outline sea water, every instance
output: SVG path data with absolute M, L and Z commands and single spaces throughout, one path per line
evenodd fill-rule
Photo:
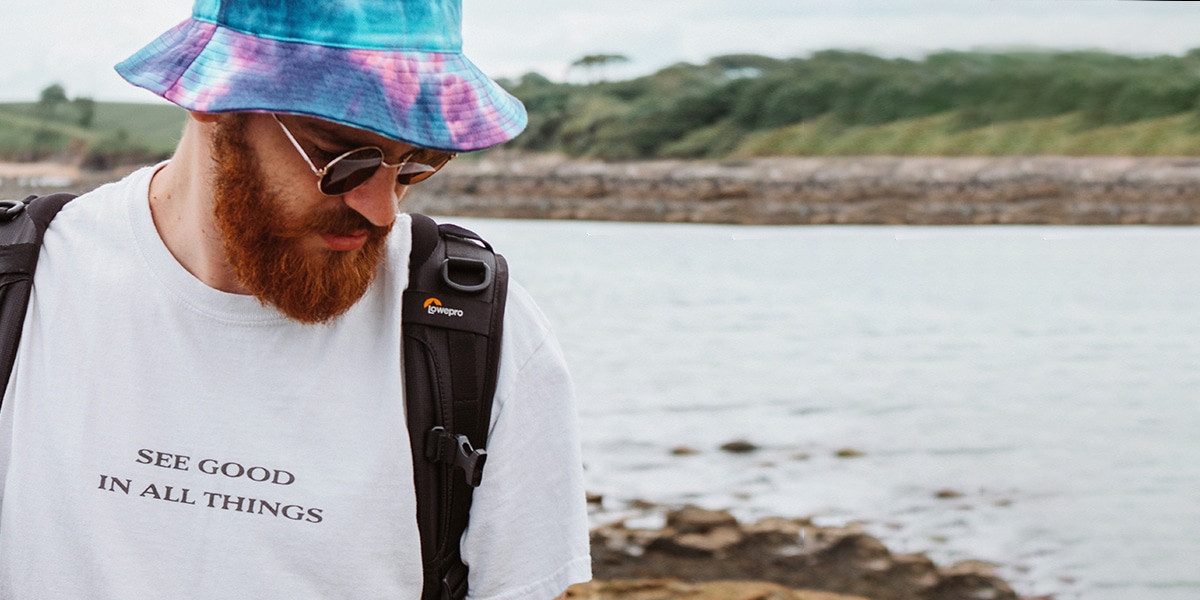
M 458 220 L 491 240 L 509 259 L 514 277 L 532 292 L 554 324 L 576 379 L 589 491 L 605 496 L 605 514 L 615 518 L 635 500 L 730 509 L 745 521 L 767 516 L 810 517 L 824 524 L 862 523 L 897 552 L 926 552 L 941 565 L 974 558 L 995 563 L 1020 594 L 1054 594 L 1056 598 L 1176 600 L 1200 598 L 1200 229 L 1120 227 L 765 227 L 534 221 Z M 719 447 L 739 439 L 759 449 L 735 455 Z

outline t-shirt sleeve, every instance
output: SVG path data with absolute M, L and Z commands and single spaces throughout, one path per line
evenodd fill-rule
M 463 541 L 463 556 L 469 568 L 469 600 L 549 600 L 558 596 L 570 585 L 591 579 L 588 523 L 579 435 L 573 387 L 561 350 L 546 319 L 523 288 L 510 281 L 506 311 L 502 358 L 487 447 L 488 457 L 481 486 L 474 493 L 470 522 Z

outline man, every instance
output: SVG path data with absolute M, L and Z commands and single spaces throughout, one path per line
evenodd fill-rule
M 188 109 L 189 119 L 173 159 L 74 200 L 56 218 L 46 235 L 19 351 L 0 414 L 0 598 L 419 598 L 422 577 L 410 448 L 404 417 L 399 299 L 407 281 L 409 218 L 396 212 L 407 187 L 436 172 L 458 153 L 508 141 L 525 126 L 524 108 L 460 55 L 459 0 L 368 0 L 309 3 L 262 0 L 197 0 L 193 16 L 117 67 L 124 78 Z M 472 599 L 549 599 L 590 576 L 580 457 L 570 382 L 549 326 L 522 288 L 511 284 L 484 481 L 476 491 L 462 548 Z

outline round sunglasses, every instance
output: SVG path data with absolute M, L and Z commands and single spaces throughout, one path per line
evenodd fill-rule
M 318 169 L 292 133 L 276 114 L 271 114 L 318 179 L 318 189 L 323 195 L 336 196 L 347 193 L 361 185 L 372 177 L 380 167 L 398 168 L 396 182 L 401 185 L 411 185 L 429 178 L 455 157 L 456 153 L 420 148 L 416 148 L 402 155 L 398 163 L 392 164 L 387 163 L 382 149 L 375 146 L 362 147 L 345 152 Z

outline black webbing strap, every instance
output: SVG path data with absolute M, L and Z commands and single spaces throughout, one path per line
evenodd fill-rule
M 413 214 L 413 240 L 408 287 L 403 298 L 404 363 L 407 422 L 413 448 L 414 476 L 424 572 L 423 600 L 459 600 L 467 596 L 467 568 L 461 559 L 460 542 L 468 521 L 473 489 L 481 484 L 487 455 L 485 450 L 498 369 L 504 305 L 507 292 L 507 265 L 477 234 L 453 225 L 436 225 L 431 218 Z
M 31 196 L 22 201 L 0 201 L 0 375 L 3 379 L 0 385 L 0 404 L 14 365 L 32 289 L 33 279 L 44 233 L 50 222 L 66 203 L 75 198 L 72 194 L 58 193 L 41 197 Z

